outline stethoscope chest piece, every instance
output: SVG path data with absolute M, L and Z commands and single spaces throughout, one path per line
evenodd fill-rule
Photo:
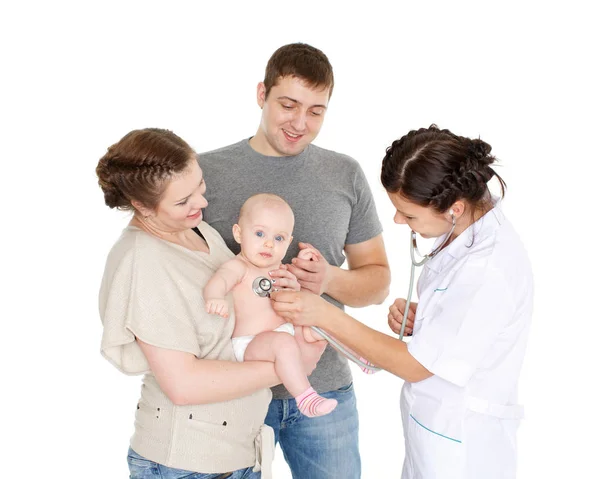
M 253 292 L 257 295 L 261 297 L 269 297 L 270 293 L 273 288 L 272 281 L 266 277 L 262 276 L 257 278 L 253 281 L 252 286 Z

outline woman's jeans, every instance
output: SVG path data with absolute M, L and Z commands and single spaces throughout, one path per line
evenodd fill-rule
M 252 471 L 252 467 L 231 472 L 225 473 L 198 473 L 191 471 L 167 467 L 147 459 L 139 455 L 129 447 L 127 460 L 130 472 L 130 479 L 212 479 L 260 479 L 261 473 Z

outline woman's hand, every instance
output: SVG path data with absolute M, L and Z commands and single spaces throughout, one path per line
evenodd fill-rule
M 288 270 L 288 265 L 281 264 L 279 269 L 268 272 L 273 282 L 273 287 L 274 291 L 283 291 L 287 290 L 294 291 L 300 291 L 301 286 L 296 277 L 293 273 Z
M 329 308 L 336 308 L 320 297 L 307 291 L 277 291 L 270 294 L 274 311 L 288 321 L 297 326 L 320 326 L 323 319 L 327 317 Z
M 393 332 L 399 335 L 406 305 L 406 299 L 402 298 L 397 298 L 389 308 L 388 321 L 388 325 Z M 411 336 L 413 332 L 414 321 L 417 307 L 417 303 L 411 301 L 409 308 L 404 333 L 405 336 Z

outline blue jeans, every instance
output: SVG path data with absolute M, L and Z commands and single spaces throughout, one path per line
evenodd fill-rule
M 261 473 L 252 471 L 252 467 L 227 473 L 199 473 L 191 471 L 167 467 L 142 457 L 130 448 L 129 448 L 127 460 L 130 472 L 130 479 L 226 479 L 260 479 Z
M 320 394 L 324 397 L 337 399 L 338 404 L 335 410 L 328 415 L 312 418 L 303 415 L 299 412 L 294 399 L 272 400 L 265 421 L 274 430 L 276 443 L 279 442 L 285 459 L 291 470 L 293 479 L 359 479 L 361 475 L 361 465 L 358 447 L 358 415 L 354 390 L 352 383 L 335 391 Z

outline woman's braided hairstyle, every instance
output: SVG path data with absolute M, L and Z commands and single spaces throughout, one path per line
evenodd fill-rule
M 131 200 L 136 200 L 148 208 L 156 208 L 167 186 L 169 179 L 187 169 L 190 163 L 195 157 L 195 152 L 187 143 L 174 133 L 168 130 L 153 128 L 148 129 L 134 130 L 126 135 L 117 143 L 109 147 L 107 153 L 99 160 L 96 170 L 99 185 L 103 192 L 106 205 L 110 207 L 125 210 L 133 210 Z
M 429 127 L 411 131 L 388 147 L 382 163 L 381 182 L 388 193 L 399 193 L 406 198 L 422 206 L 430 206 L 440 213 L 447 211 L 458 199 L 466 200 L 472 207 L 478 207 L 489 198 L 488 181 L 495 176 L 499 179 L 503 197 L 506 184 L 491 166 L 496 160 L 491 153 L 491 145 L 481 140 L 457 136 L 448 130 L 441 130 L 434 124 Z

